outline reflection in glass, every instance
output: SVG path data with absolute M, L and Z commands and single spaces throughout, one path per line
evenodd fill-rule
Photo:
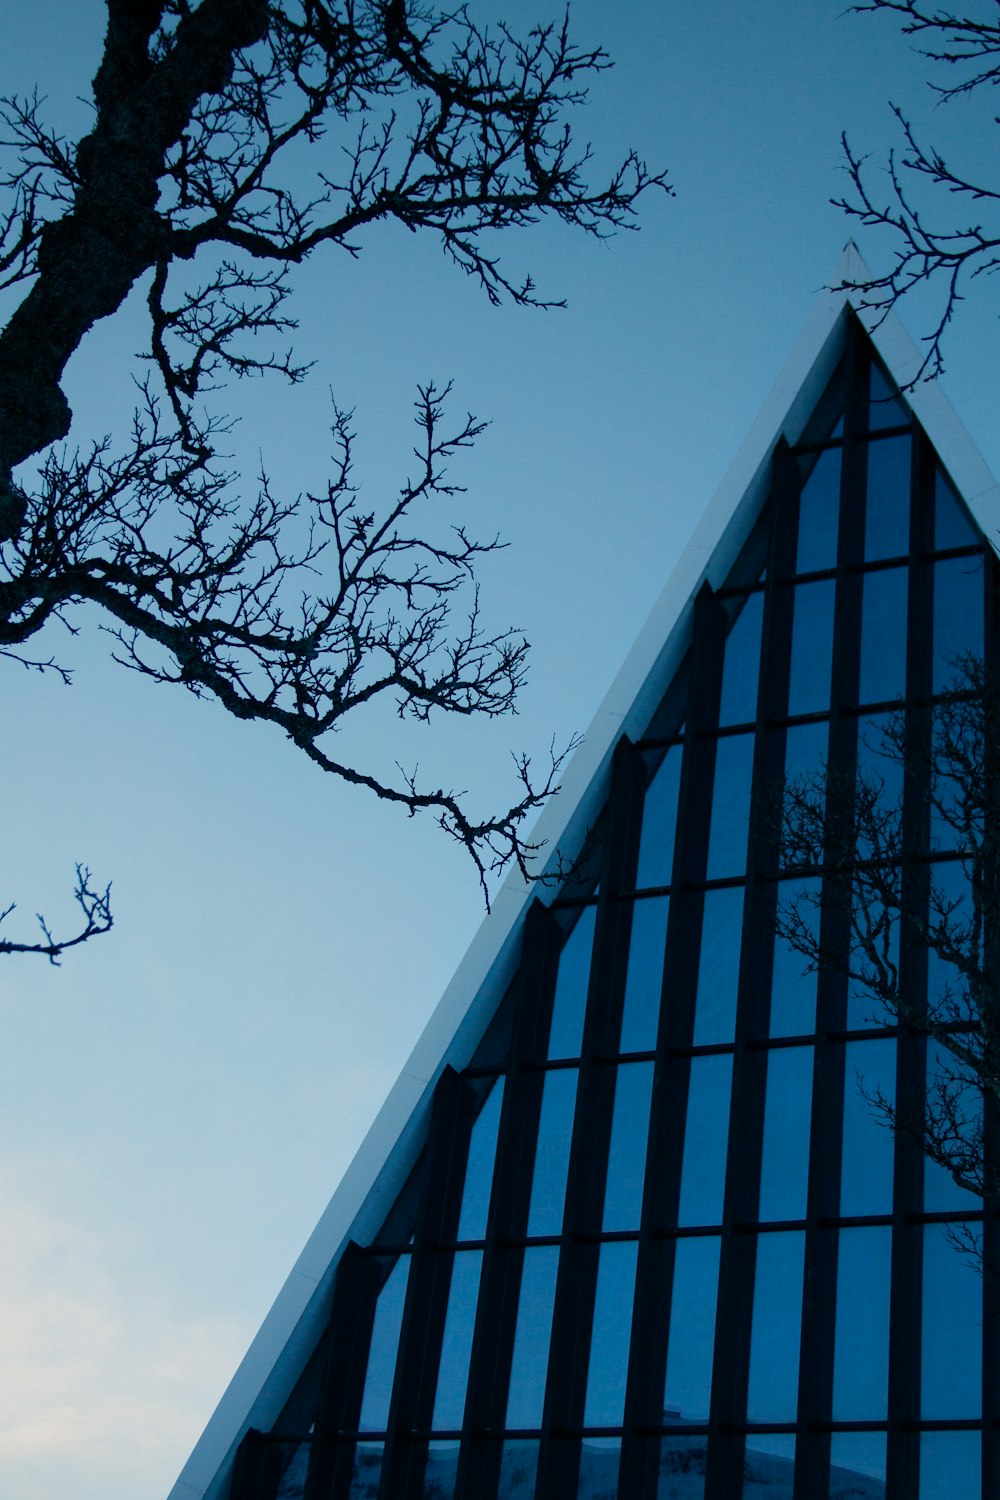
M 943 471 L 937 467 L 935 482 L 935 531 L 934 542 L 935 550 L 944 550 L 948 548 L 978 544 L 980 538 L 978 531 Z
M 786 1422 L 796 1420 L 803 1271 L 804 1235 L 801 1231 L 762 1233 L 758 1236 L 753 1305 L 747 1417 L 750 1422 Z
M 870 400 L 869 405 L 869 427 L 872 431 L 903 424 L 909 421 L 909 415 L 893 386 L 888 381 L 877 365 L 873 364 L 871 368 Z
M 597 908 L 589 906 L 582 911 L 561 952 L 558 966 L 548 1050 L 548 1058 L 578 1057 L 581 1049 L 588 984 Z
M 747 1435 L 744 1465 L 744 1476 L 741 1494 L 742 1500 L 792 1500 L 796 1441 L 793 1434 L 755 1432 Z
M 933 691 L 938 692 L 949 690 L 962 675 L 960 657 L 964 652 L 982 656 L 984 645 L 983 606 L 983 565 L 981 555 L 944 560 L 934 565 L 933 676 Z
M 886 1436 L 884 1432 L 833 1433 L 831 1443 L 830 1500 L 884 1500 L 886 1468 Z
M 725 642 L 719 720 L 720 725 L 751 723 L 756 719 L 757 696 L 764 595 L 761 590 L 748 596 L 741 606 Z
M 865 522 L 865 561 L 871 561 L 906 555 L 909 551 L 909 513 L 911 449 L 911 437 L 907 434 L 872 442 L 868 446 L 868 481 Z
M 981 965 L 982 959 L 974 921 L 971 880 L 961 861 L 942 861 L 931 866 L 932 904 L 933 921 L 939 922 L 946 917 L 946 928 L 959 952 Z M 928 952 L 928 1004 L 933 1009 L 946 1006 L 968 991 L 957 966 L 943 957 L 932 947 Z
M 855 924 L 876 934 L 879 948 L 894 967 L 899 967 L 900 922 L 898 912 L 873 899 L 864 891 L 855 891 L 853 899 L 856 903 L 853 918 Z M 847 1013 L 846 1022 L 848 1031 L 895 1025 L 895 1017 L 880 999 L 859 980 L 852 979 L 848 987 Z M 854 956 L 862 969 L 867 966 L 867 960 L 860 955 L 860 939 L 853 936 Z
M 690 1062 L 690 1079 L 683 1156 L 678 1222 L 682 1226 L 713 1225 L 721 1222 L 724 1192 L 732 1068 L 731 1054 L 696 1056 Z
M 410 1262 L 409 1254 L 400 1257 L 379 1293 L 370 1344 L 359 1422 L 359 1429 L 373 1431 L 384 1430 L 387 1424 Z
M 503 1445 L 498 1492 L 498 1500 L 533 1500 L 537 1471 L 539 1452 L 539 1440 L 507 1439 Z
M 505 1426 L 514 1429 L 533 1429 L 541 1425 L 558 1265 L 559 1249 L 555 1246 L 527 1247 L 524 1252 Z
M 603 1244 L 600 1249 L 583 1424 L 587 1426 L 618 1426 L 623 1419 L 638 1244 L 634 1241 L 614 1241 Z
M 619 1065 L 617 1072 L 603 1216 L 603 1230 L 607 1233 L 638 1228 L 640 1220 L 653 1078 L 653 1062 Z
M 829 724 L 826 720 L 791 726 L 787 729 L 784 773 L 786 782 L 799 784 L 807 782 L 811 791 L 815 789 L 815 800 L 825 799 L 825 771 Z
M 384 1448 L 383 1443 L 359 1443 L 355 1449 L 351 1482 L 348 1500 L 377 1500 Z
M 863 775 L 878 791 L 880 805 L 887 810 L 901 808 L 903 789 L 902 756 L 894 749 L 893 734 L 901 725 L 899 718 L 890 712 L 863 716 L 859 720 L 857 753 L 859 778 Z
M 895 1040 L 881 1038 L 847 1044 L 845 1048 L 844 1112 L 840 1214 L 847 1216 L 887 1213 L 891 1211 L 894 1144 L 893 1132 L 872 1101 L 879 1094 L 891 1105 L 895 1096 Z
M 561 1069 L 545 1074 L 527 1229 L 528 1236 L 557 1235 L 561 1230 L 566 1187 L 578 1074 L 576 1069 Z
M 838 447 L 821 453 L 801 492 L 799 514 L 796 572 L 803 573 L 834 567 L 836 563 L 842 450 Z
M 668 896 L 635 901 L 633 908 L 621 1030 L 620 1051 L 625 1052 L 652 1050 L 656 1045 L 669 905 Z
M 759 1215 L 761 1221 L 805 1218 L 809 1157 L 813 1047 L 776 1048 L 768 1052 Z
M 457 1252 L 454 1257 L 431 1427 L 437 1430 L 458 1429 L 462 1425 L 478 1293 L 482 1266 L 482 1251 Z
M 460 1446 L 458 1442 L 430 1441 L 428 1445 L 427 1459 L 422 1490 L 422 1500 L 454 1500 Z
M 577 1500 L 597 1500 L 601 1497 L 606 1497 L 610 1500 L 619 1493 L 617 1484 L 620 1461 L 621 1440 L 616 1438 L 598 1438 L 588 1437 L 583 1440 L 581 1446 L 580 1467 L 577 1491 Z
M 645 794 L 636 883 L 638 889 L 669 885 L 671 880 L 682 753 L 681 744 L 669 747 Z
M 844 1228 L 839 1235 L 833 1401 L 832 1417 L 836 1421 L 881 1421 L 887 1416 L 891 1229 L 887 1227 Z
M 504 1080 L 500 1077 L 493 1084 L 472 1128 L 457 1234 L 458 1240 L 478 1240 L 485 1236 L 496 1153 Z
M 274 1495 L 274 1500 L 303 1500 L 312 1444 L 310 1440 L 300 1441 L 293 1439 L 283 1442 L 274 1443 L 273 1436 L 267 1447 L 269 1476 L 268 1493 Z
M 707 1438 L 696 1434 L 685 1435 L 665 1436 L 661 1441 L 656 1500 L 703 1500 L 707 1454 Z
M 720 1251 L 720 1237 L 679 1238 L 676 1243 L 664 1401 L 665 1420 L 682 1422 L 699 1422 L 708 1420 L 711 1388 Z
M 754 734 L 749 733 L 724 737 L 717 741 L 708 852 L 707 875 L 710 879 L 744 874 L 746 863 L 751 777 L 753 764 Z
M 770 1020 L 770 1034 L 775 1037 L 813 1034 L 815 1029 L 817 974 L 808 968 L 809 960 L 778 932 L 775 937 L 772 976 Z M 801 922 L 814 941 L 818 933 L 820 880 L 812 878 L 780 882 L 778 889 L 778 921 L 788 930 L 788 924 Z
M 960 1186 L 945 1167 L 925 1156 L 924 1161 L 924 1209 L 929 1212 L 978 1212 L 982 1207 L 982 1199 L 971 1191 Z M 926 1068 L 928 1090 L 932 1098 L 935 1082 L 943 1075 L 950 1078 L 959 1070 L 947 1050 L 934 1040 L 928 1040 Z M 955 1098 L 955 1103 L 966 1121 L 970 1132 L 969 1138 L 974 1139 L 981 1127 L 982 1109 L 982 1095 L 979 1089 L 971 1086 Z
M 859 704 L 896 700 L 905 694 L 906 680 L 907 602 L 908 574 L 907 568 L 891 568 L 864 575 L 863 583 Z
M 982 1448 L 982 1435 L 976 1431 L 923 1432 L 920 1439 L 920 1500 L 981 1500 L 982 1490 L 981 1470 Z
M 693 1040 L 695 1045 L 707 1045 L 732 1041 L 734 1034 L 738 985 L 744 888 L 740 886 L 707 891 L 705 895 Z
M 978 1418 L 982 1410 L 981 1390 L 983 1319 L 983 1280 L 981 1269 L 975 1266 L 946 1237 L 945 1229 L 937 1225 L 926 1225 L 924 1235 L 921 1413 L 925 1419 Z
M 833 636 L 834 584 L 833 579 L 796 586 L 794 598 L 788 711 L 791 715 L 829 710 Z

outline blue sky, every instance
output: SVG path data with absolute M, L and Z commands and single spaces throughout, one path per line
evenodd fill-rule
M 472 868 L 438 831 L 330 782 L 273 734 L 228 722 L 218 710 L 116 668 L 92 618 L 65 648 L 77 676 L 72 689 L 6 668 L 4 869 L 0 900 L 57 916 L 77 858 L 115 882 L 117 929 L 53 970 L 37 961 L 6 962 L 0 975 L 5 1042 L 0 1059 L 0 1487 L 1 1500 L 126 1500 L 165 1494 L 483 915 Z M 300 277 L 301 349 L 318 363 L 306 388 L 240 391 L 239 453 L 293 493 L 323 476 L 329 392 L 357 411 L 360 475 L 374 501 L 405 472 L 410 403 L 419 380 L 455 380 L 455 405 L 492 419 L 476 450 L 456 464 L 470 523 L 511 543 L 483 571 L 487 618 L 523 627 L 535 650 L 519 718 L 506 724 L 449 726 L 400 741 L 391 715 L 344 733 L 346 742 L 377 765 L 417 761 L 486 805 L 511 798 L 510 749 L 544 750 L 585 727 L 835 265 L 851 227 L 827 200 L 843 190 L 838 133 L 876 149 L 891 133 L 887 99 L 898 99 L 974 164 L 988 157 L 976 109 L 932 110 L 922 71 L 886 21 L 845 17 L 842 0 L 705 0 L 700 4 L 583 1 L 572 8 L 576 36 L 605 43 L 616 61 L 576 126 L 607 167 L 631 144 L 670 173 L 677 197 L 647 202 L 641 232 L 596 245 L 554 226 L 507 238 L 506 259 L 570 306 L 547 314 L 489 306 L 431 242 L 389 229 L 373 234 L 360 261 L 318 256 Z M 39 87 L 66 128 L 80 127 L 103 28 L 98 0 L 1 1 L 0 92 Z M 1000 465 L 996 415 L 997 309 L 983 300 L 957 328 L 945 388 L 995 471 Z M 80 440 L 109 430 L 129 399 L 130 308 L 79 351 L 68 384 Z M 476 4 L 472 10 L 522 26 L 559 12 L 546 3 Z M 877 266 L 884 250 L 861 235 L 861 248 Z

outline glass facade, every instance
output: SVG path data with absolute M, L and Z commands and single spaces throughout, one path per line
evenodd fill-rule
M 815 871 L 782 868 L 779 807 L 787 777 L 808 776 L 820 800 L 873 762 L 883 716 L 898 711 L 917 735 L 964 650 L 984 656 L 994 560 L 920 431 L 855 326 L 841 367 L 799 449 L 776 459 L 770 498 L 729 581 L 698 596 L 674 732 L 618 746 L 600 843 L 571 894 L 531 907 L 524 929 L 520 972 L 470 1068 L 441 1078 L 424 1154 L 380 1235 L 344 1258 L 334 1290 L 330 1330 L 297 1397 L 298 1465 L 244 1464 L 240 1500 L 836 1500 L 986 1500 L 1000 1482 L 1000 1319 L 984 1311 L 984 1278 L 963 1260 L 948 1226 L 986 1229 L 982 1203 L 927 1166 L 915 1142 L 887 1129 L 875 1103 L 919 1099 L 934 1058 L 922 1036 L 857 993 L 836 966 L 815 972 L 776 930 L 778 911 L 794 909 L 832 944 L 842 941 L 841 889 Z M 914 963 L 908 995 L 918 1012 L 935 971 Z M 909 857 L 924 869 L 931 854 L 929 809 L 922 830 Z M 914 800 L 905 779 L 885 769 L 886 797 Z M 935 846 L 936 870 L 956 869 L 954 852 Z

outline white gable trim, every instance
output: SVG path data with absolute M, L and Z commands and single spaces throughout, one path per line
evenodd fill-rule
M 347 1240 L 371 1241 L 420 1153 L 433 1087 L 445 1066 L 466 1067 L 515 972 L 521 919 L 535 891 L 514 875 L 503 886 L 403 1070 L 260 1329 L 170 1495 L 170 1500 L 225 1500 L 236 1448 L 249 1427 L 272 1428 L 328 1322 L 336 1266 Z M 578 849 L 606 799 L 613 748 L 623 733 L 638 738 L 652 717 L 688 647 L 693 599 L 704 580 L 718 588 L 726 578 L 768 494 L 772 453 L 782 435 L 794 446 L 836 366 L 845 344 L 845 308 L 856 301 L 849 294 L 825 292 L 680 559 L 565 774 L 561 794 L 546 807 L 533 834 L 551 850 L 571 854 Z M 991 541 L 1000 536 L 1000 488 L 937 386 L 921 382 L 905 397 L 974 517 Z M 921 355 L 892 314 L 871 332 L 874 345 L 896 383 L 904 386 L 919 370 Z M 867 269 L 853 244 L 848 245 L 833 280 L 864 279 Z

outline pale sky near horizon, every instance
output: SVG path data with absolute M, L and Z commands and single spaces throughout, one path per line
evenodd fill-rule
M 116 930 L 51 969 L 39 960 L 4 961 L 0 977 L 0 1500 L 156 1500 L 166 1494 L 479 923 L 483 909 L 471 866 L 437 831 L 325 779 L 277 735 L 240 725 L 175 689 L 158 688 L 114 666 L 93 618 L 80 614 L 81 635 L 64 648 L 78 675 L 71 689 L 6 666 L 3 707 L 7 778 L 0 901 L 58 916 L 78 858 L 115 884 Z M 669 171 L 677 196 L 647 201 L 640 233 L 597 244 L 554 227 L 508 238 L 504 259 L 570 305 L 564 313 L 492 308 L 430 240 L 390 230 L 374 233 L 360 261 L 318 256 L 301 276 L 301 348 L 317 365 L 306 388 L 237 391 L 245 449 L 292 492 L 322 479 L 329 392 L 357 412 L 360 478 L 374 499 L 406 470 L 409 406 L 418 381 L 455 379 L 455 405 L 492 419 L 476 450 L 454 465 L 471 525 L 511 543 L 484 571 L 483 604 L 490 620 L 522 626 L 535 648 L 519 719 L 481 727 L 461 723 L 400 743 L 389 714 L 344 739 L 375 762 L 416 759 L 487 806 L 511 797 L 510 748 L 537 753 L 585 728 L 852 234 L 875 266 L 885 253 L 828 203 L 845 188 L 837 143 L 845 127 L 859 149 L 885 146 L 891 97 L 985 171 L 984 111 L 966 103 L 934 111 L 918 64 L 886 20 L 844 16 L 845 0 L 580 1 L 571 8 L 575 35 L 604 43 L 616 61 L 575 125 L 606 167 L 629 145 Z M 0 1 L 0 93 L 39 88 L 66 129 L 85 128 L 84 96 L 99 56 L 102 22 L 99 0 Z M 956 326 L 944 388 L 995 472 L 1000 470 L 1000 424 L 996 423 L 997 303 L 980 300 Z M 68 384 L 81 441 L 117 421 L 129 389 L 130 309 L 80 350 Z M 474 1 L 476 14 L 507 16 L 517 29 L 560 11 L 546 0 Z

